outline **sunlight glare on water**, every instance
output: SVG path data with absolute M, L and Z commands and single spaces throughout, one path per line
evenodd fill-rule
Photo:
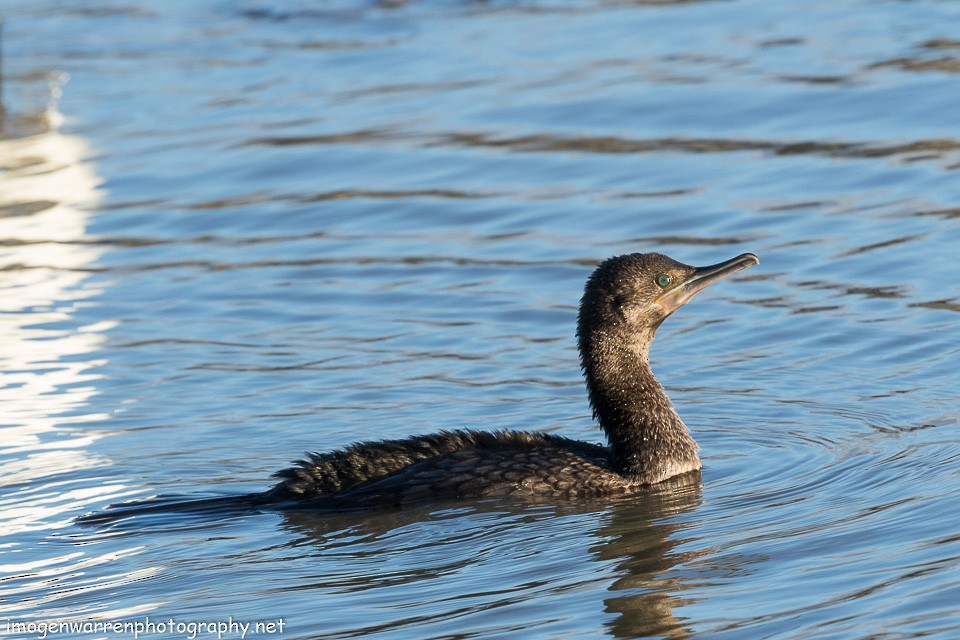
M 3 130 L 0 139 L 0 581 L 0 628 L 13 637 L 39 637 L 9 624 L 65 621 L 285 622 L 281 638 L 462 637 L 956 638 L 960 631 L 960 453 L 957 390 L 960 218 L 957 4 L 940 2 L 401 2 L 139 1 L 116 3 L 11 0 L 3 5 Z M 598 443 L 581 378 L 573 333 L 582 284 L 596 263 L 612 254 L 657 250 L 689 264 L 709 264 L 752 250 L 762 263 L 711 288 L 662 325 L 652 351 L 654 368 L 701 447 L 704 471 L 624 500 L 536 506 L 495 502 L 438 504 L 378 513 L 160 513 L 100 526 L 78 525 L 75 517 L 133 497 L 237 495 L 269 488 L 271 474 L 309 450 L 459 427 L 540 429 Z

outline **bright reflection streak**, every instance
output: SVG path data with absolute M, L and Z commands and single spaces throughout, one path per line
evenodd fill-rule
M 85 238 L 87 216 L 99 202 L 98 178 L 88 161 L 89 150 L 80 138 L 62 135 L 53 127 L 43 133 L 14 139 L 0 139 L 0 408 L 0 570 L 10 602 L 0 602 L 0 613 L 16 615 L 25 620 L 48 616 L 67 618 L 77 613 L 67 596 L 89 592 L 105 603 L 125 586 L 161 571 L 157 565 L 123 569 L 125 559 L 140 554 L 142 547 L 119 548 L 102 544 L 112 537 L 107 533 L 61 536 L 77 514 L 137 492 L 123 485 L 91 479 L 89 470 L 105 463 L 90 451 L 90 444 L 107 433 L 100 429 L 83 429 L 82 424 L 110 417 L 105 413 L 89 411 L 97 390 L 99 360 L 105 333 L 116 324 L 108 320 L 77 327 L 76 310 L 99 292 L 87 282 L 90 267 L 103 250 Z M 154 602 L 115 608 L 116 615 L 153 610 L 161 604 Z M 23 611 L 22 601 L 30 601 L 33 612 Z
M 64 474 L 103 465 L 87 449 L 100 433 L 78 429 L 71 425 L 109 417 L 102 413 L 84 412 L 96 390 L 97 374 L 92 370 L 104 361 L 83 356 L 97 352 L 113 322 L 101 322 L 78 329 L 72 317 L 77 308 L 98 292 L 85 283 L 89 267 L 103 250 L 84 238 L 88 213 L 99 203 L 98 178 L 86 158 L 91 154 L 81 139 L 51 130 L 16 139 L 0 139 L 0 345 L 0 407 L 0 486 L 11 488 L 0 499 L 0 535 L 60 526 L 69 519 L 65 513 L 105 495 L 125 495 L 124 486 L 62 487 Z

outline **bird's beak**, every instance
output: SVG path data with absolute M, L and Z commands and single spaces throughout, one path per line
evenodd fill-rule
M 740 270 L 759 264 L 759 258 L 752 253 L 745 253 L 727 261 L 704 267 L 695 268 L 693 272 L 687 279 L 658 296 L 656 302 L 671 313 L 687 302 L 697 293 L 708 286 Z

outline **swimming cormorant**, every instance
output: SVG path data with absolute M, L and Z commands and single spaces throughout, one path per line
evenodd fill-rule
M 175 511 L 208 514 L 240 510 L 281 509 L 346 510 L 395 506 L 427 500 L 513 496 L 523 500 L 545 502 L 621 495 L 701 468 L 697 446 L 652 372 L 647 353 L 659 324 L 700 290 L 731 274 L 760 262 L 754 254 L 746 253 L 716 265 L 694 268 L 657 253 L 615 256 L 601 263 L 589 278 L 580 304 L 577 332 L 580 356 L 592 410 L 608 440 L 607 447 L 540 432 L 455 430 L 401 439 L 358 443 L 333 452 L 308 454 L 308 458 L 274 475 L 281 481 L 268 491 L 248 495 L 193 499 L 169 495 L 120 505 L 79 517 L 78 522 L 92 524 L 116 521 L 135 516 Z
M 610 258 L 599 265 L 587 281 L 579 309 L 577 333 L 581 363 L 593 412 L 608 440 L 607 447 L 540 432 L 455 430 L 401 439 L 358 443 L 333 452 L 308 454 L 308 458 L 274 475 L 281 480 L 274 488 L 256 497 L 259 504 L 290 504 L 302 509 L 399 505 L 422 500 L 508 496 L 539 500 L 587 498 L 620 494 L 701 468 L 697 446 L 651 369 L 648 352 L 657 329 L 664 320 L 703 288 L 737 271 L 759 263 L 757 256 L 749 252 L 713 266 L 694 268 L 657 253 L 636 253 Z

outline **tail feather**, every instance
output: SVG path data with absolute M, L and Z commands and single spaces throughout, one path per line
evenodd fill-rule
M 247 495 L 198 498 L 183 496 L 160 496 L 149 499 L 111 505 L 104 510 L 85 514 L 76 518 L 76 522 L 83 525 L 92 525 L 112 523 L 134 517 L 164 513 L 183 513 L 212 514 L 239 513 L 256 510 L 264 503 L 261 494 L 245 494 Z

